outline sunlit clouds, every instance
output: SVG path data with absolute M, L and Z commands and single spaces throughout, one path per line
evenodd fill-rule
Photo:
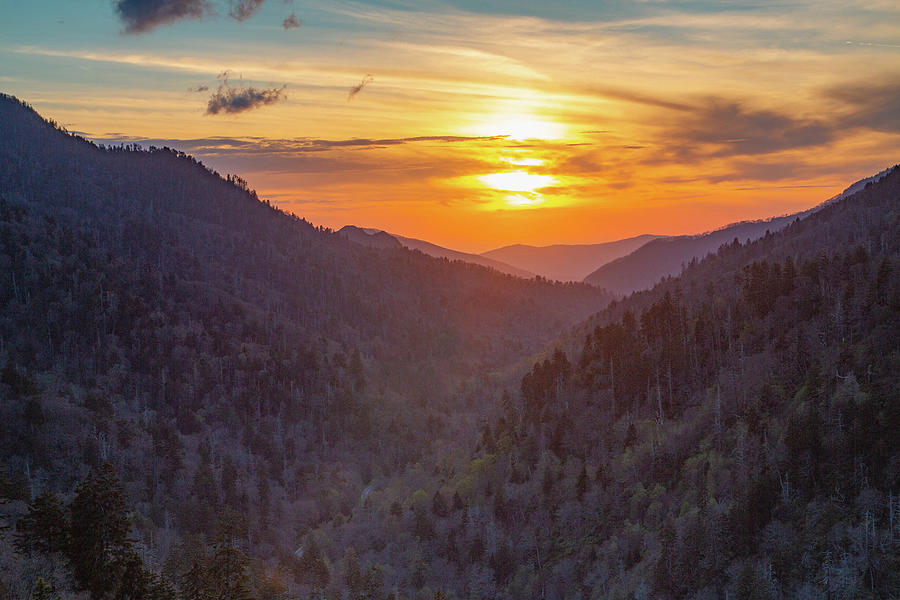
M 191 153 L 221 172 L 239 173 L 265 198 L 316 223 L 337 228 L 347 223 L 376 227 L 466 250 L 483 250 L 508 243 L 596 242 L 645 233 L 692 233 L 742 219 L 761 218 L 806 208 L 831 196 L 851 182 L 897 162 L 900 145 L 900 6 L 893 3 L 823 2 L 724 9 L 720 4 L 603 3 L 591 8 L 535 5 L 529 14 L 493 14 L 481 4 L 431 2 L 399 8 L 359 2 L 311 2 L 297 7 L 297 31 L 284 25 L 288 12 L 282 2 L 248 3 L 240 19 L 201 3 L 177 3 L 177 13 L 137 12 L 137 3 L 96 3 L 76 8 L 60 0 L 40 9 L 26 7 L 0 25 L 3 90 L 31 102 L 40 112 L 98 141 L 156 140 Z M 228 70 L 242 85 L 209 117 L 210 95 L 186 91 L 220 86 L 215 76 Z M 141 35 L 121 35 L 123 23 Z

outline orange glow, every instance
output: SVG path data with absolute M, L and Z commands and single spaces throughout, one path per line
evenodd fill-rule
M 214 23 L 203 24 L 211 39 L 139 44 L 122 53 L 119 33 L 106 42 L 54 45 L 41 38 L 0 48 L 3 59 L 23 67 L 3 78 L 4 90 L 32 103 L 42 114 L 101 143 L 144 143 L 181 149 L 221 173 L 238 173 L 265 199 L 318 225 L 336 228 L 349 224 L 377 228 L 474 253 L 509 244 L 597 243 L 643 234 L 695 234 L 741 220 L 766 218 L 810 208 L 895 162 L 900 135 L 884 115 L 898 82 L 896 40 L 900 32 L 897 3 L 875 2 L 868 8 L 825 0 L 832 10 L 848 16 L 839 32 L 828 10 L 785 11 L 772 3 L 757 20 L 740 11 L 680 14 L 678 10 L 652 11 L 652 3 L 637 3 L 632 17 L 571 20 L 440 10 L 435 3 L 414 11 L 373 6 L 363 14 L 341 9 L 331 17 L 348 20 L 348 36 L 315 30 L 312 17 L 299 35 L 259 28 L 255 42 L 214 43 Z M 255 89 L 284 89 L 283 100 L 234 115 L 206 115 L 207 101 L 223 68 L 230 69 Z M 370 72 L 374 80 L 348 101 L 348 90 Z M 380 29 L 388 23 L 405 24 L 393 38 Z M 38 76 L 49 64 L 60 77 L 44 80 Z M 775 43 L 789 39 L 817 41 L 813 45 Z
M 499 159 L 499 160 L 506 163 L 519 166 L 538 166 L 543 165 L 546 161 L 542 159 L 534 158 L 522 158 L 506 156 Z
M 532 174 L 524 171 L 509 172 L 497 173 L 480 176 L 478 179 L 488 186 L 497 190 L 521 192 L 530 192 L 553 185 L 558 181 L 550 176 Z
M 550 140 L 562 138 L 565 134 L 565 127 L 561 124 L 546 120 L 537 119 L 526 116 L 505 117 L 499 116 L 499 118 L 492 118 L 482 125 L 476 127 L 472 130 L 481 135 L 496 135 L 507 136 L 513 140 L 520 141 L 534 139 Z

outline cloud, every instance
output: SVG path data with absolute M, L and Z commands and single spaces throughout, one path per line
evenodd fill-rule
M 457 136 L 451 135 L 406 137 L 400 138 L 354 138 L 334 140 L 315 138 L 300 138 L 278 139 L 258 137 L 214 137 L 183 139 L 161 139 L 127 136 L 115 132 L 101 137 L 90 137 L 94 142 L 108 144 L 126 144 L 137 143 L 145 145 L 174 147 L 199 156 L 213 154 L 219 155 L 230 154 L 253 155 L 286 155 L 335 150 L 365 148 L 374 149 L 413 143 L 430 143 L 449 144 L 469 142 L 506 142 L 508 136 Z
M 205 85 L 198 85 L 198 86 L 190 88 L 188 88 L 188 91 L 197 93 L 198 92 L 205 92 L 209 90 L 209 86 Z
M 150 31 L 159 25 L 172 23 L 185 19 L 198 19 L 203 17 L 211 11 L 211 4 L 206 0 L 115 0 L 115 10 L 125 26 L 125 33 L 141 33 Z
M 892 80 L 873 82 L 862 82 L 852 83 L 828 90 L 827 94 L 831 99 L 839 101 L 842 105 L 845 121 L 848 125 L 895 133 L 900 132 L 900 77 L 895 76 Z
M 242 22 L 248 19 L 258 12 L 264 0 L 238 0 L 236 3 L 234 0 L 230 0 L 230 5 L 229 16 L 238 21 L 238 22 Z
M 221 82 L 217 90 L 209 99 L 206 112 L 207 115 L 214 115 L 222 113 L 236 114 L 248 111 L 266 105 L 274 103 L 284 98 L 285 85 L 280 88 L 262 89 L 251 87 L 233 88 L 229 83 L 229 75 L 226 71 L 219 78 Z
M 713 98 L 693 110 L 667 133 L 672 149 L 683 156 L 708 156 L 717 157 L 766 154 L 790 149 L 821 145 L 833 140 L 836 133 L 835 124 L 819 119 L 796 116 L 774 110 L 749 108 L 736 101 Z
M 283 28 L 287 30 L 300 27 L 303 23 L 303 20 L 298 18 L 295 13 L 292 12 L 289 16 L 285 18 L 282 24 Z
M 360 83 L 356 85 L 351 87 L 348 94 L 348 102 L 360 92 L 369 84 L 375 80 L 371 74 L 367 74 L 361 81 Z

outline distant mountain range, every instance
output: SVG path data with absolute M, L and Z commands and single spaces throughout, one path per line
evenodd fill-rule
M 467 253 L 450 249 L 425 241 L 388 233 L 381 230 L 348 225 L 338 230 L 338 234 L 353 242 L 369 247 L 380 248 L 396 248 L 405 247 L 411 250 L 416 250 L 433 257 L 447 259 L 451 261 L 458 260 L 492 268 L 500 272 L 528 279 L 534 278 L 535 273 L 519 268 L 498 260 L 476 254 Z
M 634 251 L 649 242 L 662 236 L 647 234 L 606 243 L 573 245 L 560 244 L 547 246 L 535 246 L 520 244 L 511 245 L 483 253 L 482 255 L 546 277 L 551 280 L 570 281 L 581 281 L 600 266 Z
M 627 295 L 633 292 L 650 288 L 664 277 L 677 275 L 686 264 L 716 251 L 719 247 L 736 239 L 743 243 L 756 240 L 766 235 L 780 230 L 796 220 L 804 218 L 826 206 L 851 195 L 862 189 L 870 182 L 877 182 L 890 171 L 886 170 L 854 183 L 843 192 L 808 210 L 767 220 L 739 222 L 714 231 L 698 235 L 677 236 L 652 240 L 629 254 L 601 265 L 583 280 L 587 283 L 601 287 L 620 295 Z
M 337 233 L 350 240 L 369 247 L 384 248 L 406 247 L 434 257 L 460 260 L 493 268 L 503 273 L 528 278 L 538 275 L 551 280 L 568 281 L 583 281 L 622 296 L 651 287 L 664 277 L 677 275 L 685 265 L 715 251 L 722 245 L 737 239 L 742 242 L 753 241 L 782 229 L 792 222 L 805 217 L 864 188 L 867 184 L 877 182 L 890 171 L 886 170 L 874 175 L 857 181 L 841 193 L 806 211 L 764 220 L 738 222 L 710 232 L 696 235 L 668 236 L 648 234 L 605 243 L 588 244 L 536 246 L 517 244 L 503 247 L 480 254 L 467 253 L 445 248 L 425 241 L 376 230 L 347 225 Z

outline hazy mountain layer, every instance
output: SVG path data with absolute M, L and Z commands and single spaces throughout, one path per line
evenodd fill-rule
M 388 233 L 380 230 L 364 228 L 349 225 L 341 228 L 338 233 L 357 243 L 371 247 L 403 247 L 421 252 L 429 256 L 446 259 L 451 261 L 458 260 L 491 268 L 503 273 L 527 279 L 533 278 L 534 274 L 499 261 L 490 259 L 476 254 L 467 253 L 445 248 L 429 242 Z
M 722 245 L 736 239 L 742 242 L 755 240 L 770 232 L 778 231 L 799 218 L 804 218 L 828 204 L 849 196 L 861 189 L 869 182 L 877 181 L 888 172 L 884 171 L 878 174 L 854 183 L 843 192 L 812 209 L 795 214 L 759 221 L 740 222 L 708 233 L 692 236 L 678 236 L 654 240 L 628 254 L 601 266 L 584 278 L 584 282 L 624 295 L 640 290 L 649 289 L 662 278 L 680 273 L 683 267 L 693 260 L 714 252 Z
M 581 281 L 600 266 L 620 257 L 628 254 L 660 236 L 646 234 L 637 237 L 599 244 L 535 246 L 519 244 L 508 246 L 483 253 L 482 256 L 501 261 L 522 269 L 538 274 L 552 280 L 567 281 Z

